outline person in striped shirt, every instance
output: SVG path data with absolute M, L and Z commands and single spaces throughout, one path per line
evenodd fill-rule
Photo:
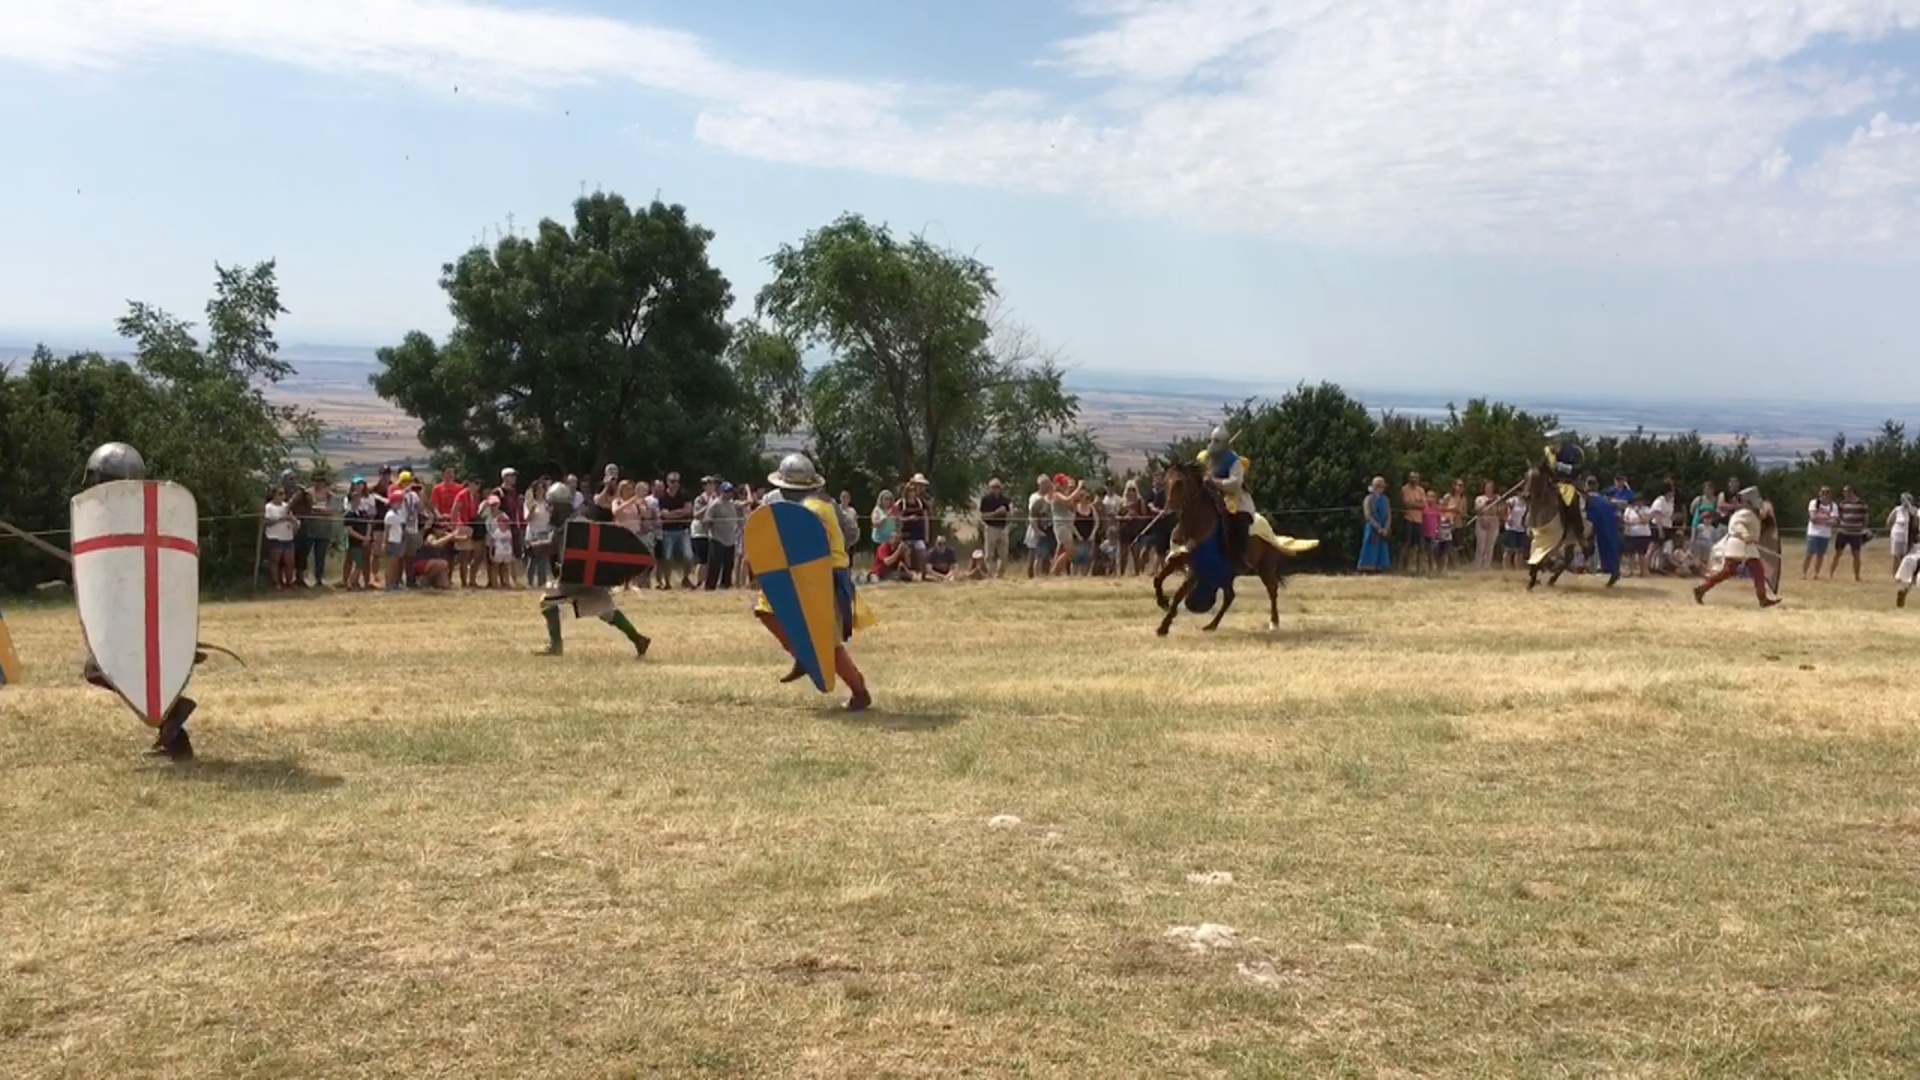
M 1849 485 L 1844 487 L 1839 509 L 1833 560 L 1829 573 L 1830 578 L 1838 572 L 1841 554 L 1851 552 L 1853 570 L 1856 582 L 1861 581 L 1861 556 L 1864 545 L 1870 536 L 1868 504 L 1860 497 L 1855 488 Z

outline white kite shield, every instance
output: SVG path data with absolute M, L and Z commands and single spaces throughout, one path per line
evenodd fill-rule
M 198 638 L 198 591 L 197 504 L 188 489 L 170 482 L 127 480 L 99 484 L 82 492 L 71 501 L 74 588 L 83 632 L 96 663 L 117 691 L 147 724 L 158 727 L 191 678 Z

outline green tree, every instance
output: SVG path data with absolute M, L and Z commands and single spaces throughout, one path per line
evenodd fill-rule
M 728 361 L 730 286 L 707 259 L 711 232 L 692 223 L 683 207 L 655 202 L 637 213 L 618 195 L 596 194 L 576 200 L 572 226 L 544 219 L 531 236 L 503 236 L 491 250 L 479 245 L 443 269 L 442 282 L 456 325 L 443 345 L 418 330 L 377 354 L 383 370 L 370 378 L 375 391 L 421 422 L 420 439 L 437 457 L 485 473 L 507 466 L 578 472 L 611 462 L 642 475 L 669 469 L 741 475 L 757 462 L 755 423 L 764 420 Z
M 1222 421 L 1234 437 L 1233 450 L 1250 460 L 1246 479 L 1256 504 L 1280 533 L 1319 538 L 1323 545 L 1313 562 L 1349 564 L 1357 556 L 1361 537 L 1360 504 L 1372 476 L 1388 473 L 1392 458 L 1391 445 L 1366 407 L 1333 384 L 1324 382 L 1311 387 L 1303 383 L 1277 401 L 1246 401 L 1225 411 Z M 1176 460 L 1192 460 L 1207 443 L 1202 435 L 1169 446 L 1168 455 Z
M 216 267 L 215 295 L 207 306 L 206 345 L 195 339 L 193 324 L 144 303 L 132 302 L 118 329 L 135 344 L 132 365 L 87 352 L 60 359 L 41 346 L 21 371 L 0 374 L 0 516 L 33 531 L 66 529 L 68 500 L 81 483 L 85 458 L 100 442 L 125 441 L 141 450 L 151 476 L 179 482 L 192 491 L 199 506 L 202 580 L 217 587 L 249 577 L 264 490 L 278 470 L 290 464 L 296 448 L 312 449 L 321 427 L 308 411 L 270 402 L 265 390 L 293 372 L 278 358 L 273 326 L 282 309 L 272 261 L 245 268 Z M 10 544 L 0 565 L 0 586 L 16 589 L 65 573 L 65 568 Z
M 798 346 L 828 349 L 833 358 L 807 380 L 806 402 L 811 450 L 831 479 L 864 495 L 918 472 L 929 477 L 936 497 L 949 506 L 967 499 L 992 472 L 1032 460 L 1047 436 L 1071 433 L 1079 404 L 1064 388 L 1058 366 L 1034 348 L 1025 330 L 992 316 L 996 293 L 990 269 L 970 257 L 937 247 L 918 236 L 903 240 L 855 215 L 846 215 L 772 255 L 773 280 L 757 295 L 757 313 Z
M 770 436 L 796 434 L 806 421 L 807 377 L 799 348 L 792 338 L 770 329 L 756 320 L 746 319 L 735 325 L 725 359 L 742 391 L 742 417 L 759 453 L 765 454 Z
M 1470 495 L 1477 495 L 1483 482 L 1492 480 L 1500 491 L 1521 479 L 1549 440 L 1546 434 L 1557 426 L 1557 418 L 1550 414 L 1535 414 L 1504 404 L 1473 398 L 1462 411 L 1449 404 L 1447 420 L 1432 426 L 1415 460 L 1400 464 L 1416 467 L 1430 484 L 1449 484 L 1458 479 L 1466 482 Z

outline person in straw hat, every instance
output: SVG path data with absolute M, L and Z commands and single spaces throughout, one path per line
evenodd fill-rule
M 839 641 L 835 643 L 834 661 L 836 677 L 852 692 L 846 708 L 856 713 L 869 707 L 872 700 L 863 674 L 845 643 L 851 642 L 855 628 L 865 628 L 874 621 L 857 596 L 836 503 L 824 495 L 825 483 L 808 457 L 798 453 L 787 455 L 767 480 L 777 493 L 777 501 L 800 503 L 819 517 L 827 533 L 835 588 Z M 793 651 L 763 592 L 755 604 L 754 614 L 789 654 Z M 798 662 L 779 680 L 783 683 L 796 682 L 807 674 Z
M 1769 594 L 1769 569 L 1764 556 L 1773 555 L 1777 560 L 1778 552 L 1764 547 L 1762 515 L 1770 511 L 1758 488 L 1749 486 L 1739 492 L 1740 504 L 1730 517 L 1727 536 L 1716 545 L 1715 555 L 1720 559 L 1720 566 L 1692 591 L 1696 602 L 1703 603 L 1705 595 L 1719 584 L 1734 577 L 1744 567 L 1750 576 L 1760 607 L 1765 608 L 1778 604 L 1779 600 Z
M 923 580 L 927 577 L 927 555 L 932 539 L 931 519 L 932 511 L 927 478 L 923 474 L 915 473 L 904 485 L 904 493 L 895 507 L 900 521 L 900 544 L 905 549 L 908 569 Z

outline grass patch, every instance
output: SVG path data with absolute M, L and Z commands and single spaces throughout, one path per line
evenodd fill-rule
M 1678 582 L 1605 594 L 1585 581 L 1528 596 L 1515 580 L 1464 575 L 1444 581 L 1297 578 L 1275 635 L 1248 609 L 1210 637 L 1184 616 L 1164 641 L 1145 585 L 1102 581 L 874 590 L 884 625 L 857 644 L 882 708 L 857 720 L 775 677 L 785 666 L 737 596 L 643 594 L 627 606 L 656 647 L 642 664 L 600 623 L 570 621 L 565 659 L 534 659 L 544 633 L 525 596 L 345 597 L 207 606 L 202 638 L 243 649 L 247 670 L 217 658 L 196 677 L 198 765 L 180 770 L 141 759 L 146 735 L 113 698 L 78 684 L 71 610 L 42 604 L 6 608 L 28 681 L 0 692 L 0 1028 L 8 1075 L 922 1076 L 1907 1075 L 1920 1055 L 1920 748 L 1901 662 L 1920 634 L 1879 585 L 1789 583 L 1788 606 L 1763 614 L 1731 590 L 1698 608 Z M 1206 922 L 1235 928 L 1231 947 L 1196 949 L 1165 935 Z

